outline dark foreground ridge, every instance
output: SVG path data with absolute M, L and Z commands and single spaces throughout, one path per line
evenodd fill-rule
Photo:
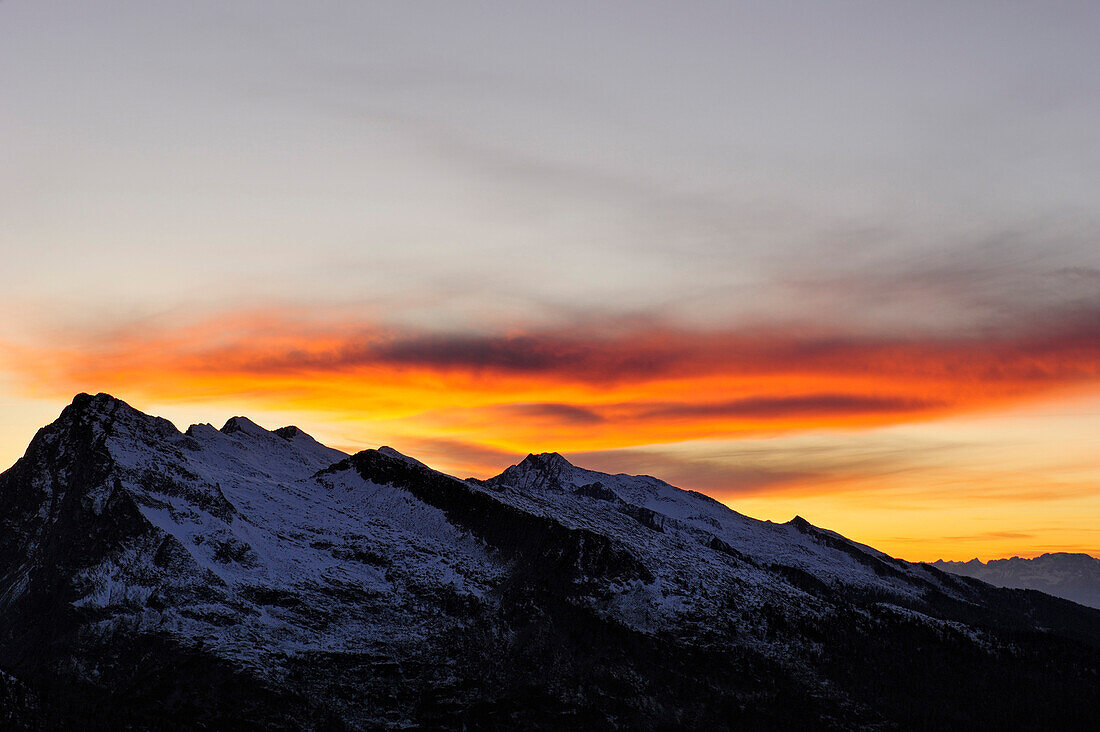
M 438 472 L 388 447 L 348 456 L 319 444 L 296 426 L 269 430 L 235 416 L 222 429 L 197 424 L 182 432 L 107 395 L 81 395 L 34 438 L 24 457 L 0 477 L 0 728 L 164 729 L 591 728 L 668 729 L 1091 729 L 1100 713 L 1100 611 L 1034 591 L 999 588 L 928 565 L 906 563 L 797 518 L 785 524 L 755 521 L 706 497 L 646 476 L 611 475 L 585 470 L 556 454 L 532 455 L 491 480 L 461 480 Z

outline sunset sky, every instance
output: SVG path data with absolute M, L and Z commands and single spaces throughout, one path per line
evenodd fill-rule
M 459 476 L 490 476 L 531 452 L 557 451 L 586 468 L 653 475 L 711 495 L 749 516 L 783 522 L 796 515 L 908 560 L 971 559 L 1077 550 L 1100 556 L 1100 72 L 1100 5 L 1094 2 L 577 3 L 85 2 L 9 0 L 0 6 L 0 461 L 7 468 L 77 392 L 108 392 L 181 427 L 244 413 L 269 428 L 295 423 L 327 444 L 350 451 L 386 444 Z

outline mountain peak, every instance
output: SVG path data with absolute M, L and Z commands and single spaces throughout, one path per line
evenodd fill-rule
M 382 446 L 377 448 L 376 452 L 385 456 L 403 461 L 416 466 L 428 468 L 428 466 L 416 459 L 404 454 L 393 448 L 388 446 Z
M 570 469 L 576 467 L 559 453 L 555 452 L 547 452 L 538 454 L 530 454 L 516 466 L 528 469 L 547 470 L 558 472 L 565 469 Z
M 563 480 L 568 482 L 569 476 L 579 469 L 558 453 L 550 453 L 530 454 L 517 464 L 509 467 L 500 474 L 487 482 L 493 485 L 518 485 L 563 488 Z
M 284 440 L 292 442 L 297 440 L 320 444 L 314 437 L 297 426 L 291 425 L 275 429 L 271 432 Z
M 1058 552 L 1045 554 L 1032 558 L 1010 557 L 983 562 L 975 558 L 966 562 L 938 561 L 933 564 L 946 571 L 980 580 L 1001 587 L 1034 589 L 1094 608 L 1100 608 L 1100 558 L 1086 554 Z
M 166 436 L 177 432 L 175 426 L 166 419 L 149 415 L 133 407 L 124 401 L 106 393 L 91 394 L 78 393 L 53 424 L 60 428 L 82 425 L 95 425 L 104 426 L 109 424 L 118 427 L 125 425 L 127 429 L 140 431 L 149 430 L 161 435 Z
M 81 392 L 75 396 L 65 412 L 73 411 L 78 413 L 111 414 L 120 408 L 124 408 L 135 411 L 129 404 L 107 393 L 100 393 L 93 395 Z
M 268 433 L 269 432 L 246 417 L 240 416 L 235 416 L 228 419 L 220 431 L 227 435 L 239 432 L 252 435 Z

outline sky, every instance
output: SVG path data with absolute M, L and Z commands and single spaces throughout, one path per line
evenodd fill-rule
M 78 392 L 108 392 L 181 427 L 246 414 L 269 428 L 294 423 L 328 444 L 350 451 L 388 444 L 446 472 L 486 478 L 531 452 L 556 451 L 593 470 L 650 474 L 709 494 L 749 516 L 783 522 L 797 515 L 908 560 L 991 558 L 1059 551 L 1100 553 L 1100 73 L 1100 6 L 1092 2 L 497 2 L 78 2 L 6 0 L 0 4 L 0 459 L 7 467 Z

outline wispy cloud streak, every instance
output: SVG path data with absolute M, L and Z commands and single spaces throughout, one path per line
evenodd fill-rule
M 645 318 L 605 327 L 596 317 L 582 327 L 536 328 L 484 333 L 423 332 L 280 308 L 226 312 L 205 320 L 74 334 L 35 343 L 7 343 L 6 369 L 30 391 L 64 396 L 77 389 L 102 389 L 163 399 L 198 399 L 240 395 L 274 406 L 358 414 L 368 419 L 403 419 L 426 436 L 462 436 L 495 448 L 517 449 L 542 447 L 596 449 L 709 437 L 833 427 L 859 428 L 958 414 L 1033 398 L 1061 389 L 1094 385 L 1100 375 L 1100 309 L 1071 302 L 1057 311 L 1037 312 L 1008 326 L 957 334 L 849 334 L 807 325 L 703 330 Z

